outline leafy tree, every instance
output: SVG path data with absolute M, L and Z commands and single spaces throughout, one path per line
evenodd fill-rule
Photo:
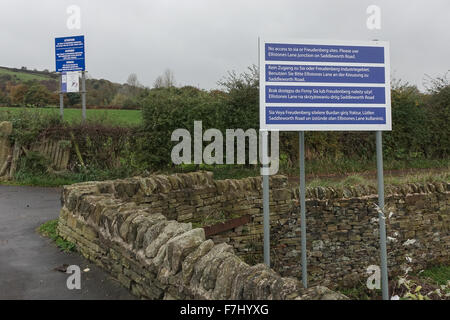
M 9 94 L 10 100 L 12 105 L 24 105 L 24 97 L 28 90 L 28 86 L 24 84 L 18 84 L 16 85 L 11 85 L 9 88 Z
M 44 85 L 36 84 L 31 86 L 30 86 L 26 93 L 25 94 L 23 100 L 25 105 L 27 106 L 42 107 L 50 103 L 51 98 L 51 94 Z
M 0 104 L 4 104 L 5 105 L 9 104 L 9 100 L 7 95 L 4 92 L 0 91 Z
M 112 100 L 118 91 L 121 85 L 113 83 L 107 80 L 103 79 L 98 80 L 94 79 L 87 79 L 86 82 L 86 89 L 88 93 L 86 97 L 87 101 L 87 105 L 92 106 L 108 106 L 111 104 Z
M 70 92 L 65 95 L 67 98 L 67 103 L 65 102 L 67 105 L 68 106 L 74 106 L 81 103 L 81 95 L 80 93 Z
M 112 101 L 111 100 L 111 105 L 114 106 L 122 106 L 124 105 L 126 100 L 127 100 L 127 96 L 126 95 L 121 93 L 117 93 L 114 97 Z

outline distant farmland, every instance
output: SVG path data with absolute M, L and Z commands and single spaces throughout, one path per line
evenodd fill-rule
M 16 79 L 16 80 L 21 82 L 33 80 L 41 81 L 44 80 L 50 80 L 57 81 L 57 75 L 55 74 L 46 73 L 41 71 L 21 70 L 14 68 L 0 67 L 0 76 L 5 75 L 10 75 L 12 79 Z
M 87 120 L 106 124 L 124 126 L 135 126 L 141 124 L 142 118 L 140 110 L 124 110 L 110 109 L 112 110 L 104 109 L 91 109 L 87 108 Z M 38 112 L 53 113 L 59 116 L 59 107 L 47 108 L 35 108 L 13 107 L 0 107 L 0 112 L 9 112 L 19 114 L 22 112 Z M 81 122 L 81 109 L 64 109 L 64 120 L 70 123 L 77 123 Z

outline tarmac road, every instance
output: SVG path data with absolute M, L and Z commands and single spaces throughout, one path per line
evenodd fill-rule
M 123 287 L 105 272 L 76 253 L 63 253 L 50 240 L 39 235 L 36 230 L 41 224 L 58 217 L 61 206 L 60 201 L 60 189 L 52 188 L 23 187 L 13 186 L 0 186 L 0 299 L 132 299 L 136 299 L 127 289 Z M 53 269 L 65 265 L 78 265 L 81 269 L 81 289 L 68 290 L 66 283 L 67 279 L 70 275 Z M 87 272 L 82 271 L 87 268 L 91 270 Z

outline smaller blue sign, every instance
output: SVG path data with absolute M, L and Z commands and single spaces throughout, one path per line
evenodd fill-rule
M 73 36 L 71 37 L 65 37 L 55 38 L 55 50 L 56 72 L 81 71 L 85 71 L 85 55 L 84 36 Z
M 266 107 L 266 124 L 322 124 L 326 125 L 333 124 L 386 124 L 386 107 Z
M 385 87 L 357 87 L 327 86 L 275 86 L 271 85 L 266 87 L 266 103 L 317 103 L 340 104 L 385 104 Z
M 270 64 L 266 64 L 266 82 L 311 82 L 334 83 L 376 83 L 385 84 L 385 67 L 347 66 L 302 65 Z
M 61 92 L 66 93 L 67 91 L 67 73 L 65 72 L 63 72 L 61 76 Z

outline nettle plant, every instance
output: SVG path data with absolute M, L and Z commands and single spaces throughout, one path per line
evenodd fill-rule
M 408 273 L 412 269 L 409 267 L 407 267 L 403 275 L 398 278 L 392 293 L 397 293 L 392 296 L 391 300 L 421 300 L 444 299 L 450 299 L 450 280 L 448 280 L 446 284 L 442 284 L 437 288 L 429 288 L 429 285 L 422 286 L 417 280 L 411 279 Z M 423 272 L 425 270 L 420 270 L 419 274 Z
M 391 300 L 421 300 L 442 299 L 446 299 L 450 297 L 450 279 L 446 284 L 441 285 L 437 288 L 425 288 L 419 284 L 417 280 L 411 277 L 410 272 L 413 270 L 411 266 L 413 262 L 412 254 L 407 252 L 404 256 L 404 262 L 400 267 L 403 272 L 403 274 L 396 279 L 394 285 L 391 289 Z M 393 218 L 395 215 L 391 208 L 381 208 L 376 204 L 374 204 L 376 211 L 382 219 L 388 220 Z M 391 235 L 387 237 L 387 243 L 395 243 L 399 242 L 400 233 L 396 230 L 391 229 L 390 233 Z M 401 244 L 405 247 L 410 247 L 419 245 L 417 239 L 408 239 Z M 379 218 L 372 218 L 370 223 L 379 223 Z M 420 275 L 424 270 L 421 270 L 417 273 Z M 390 211 L 386 218 L 385 212 Z

